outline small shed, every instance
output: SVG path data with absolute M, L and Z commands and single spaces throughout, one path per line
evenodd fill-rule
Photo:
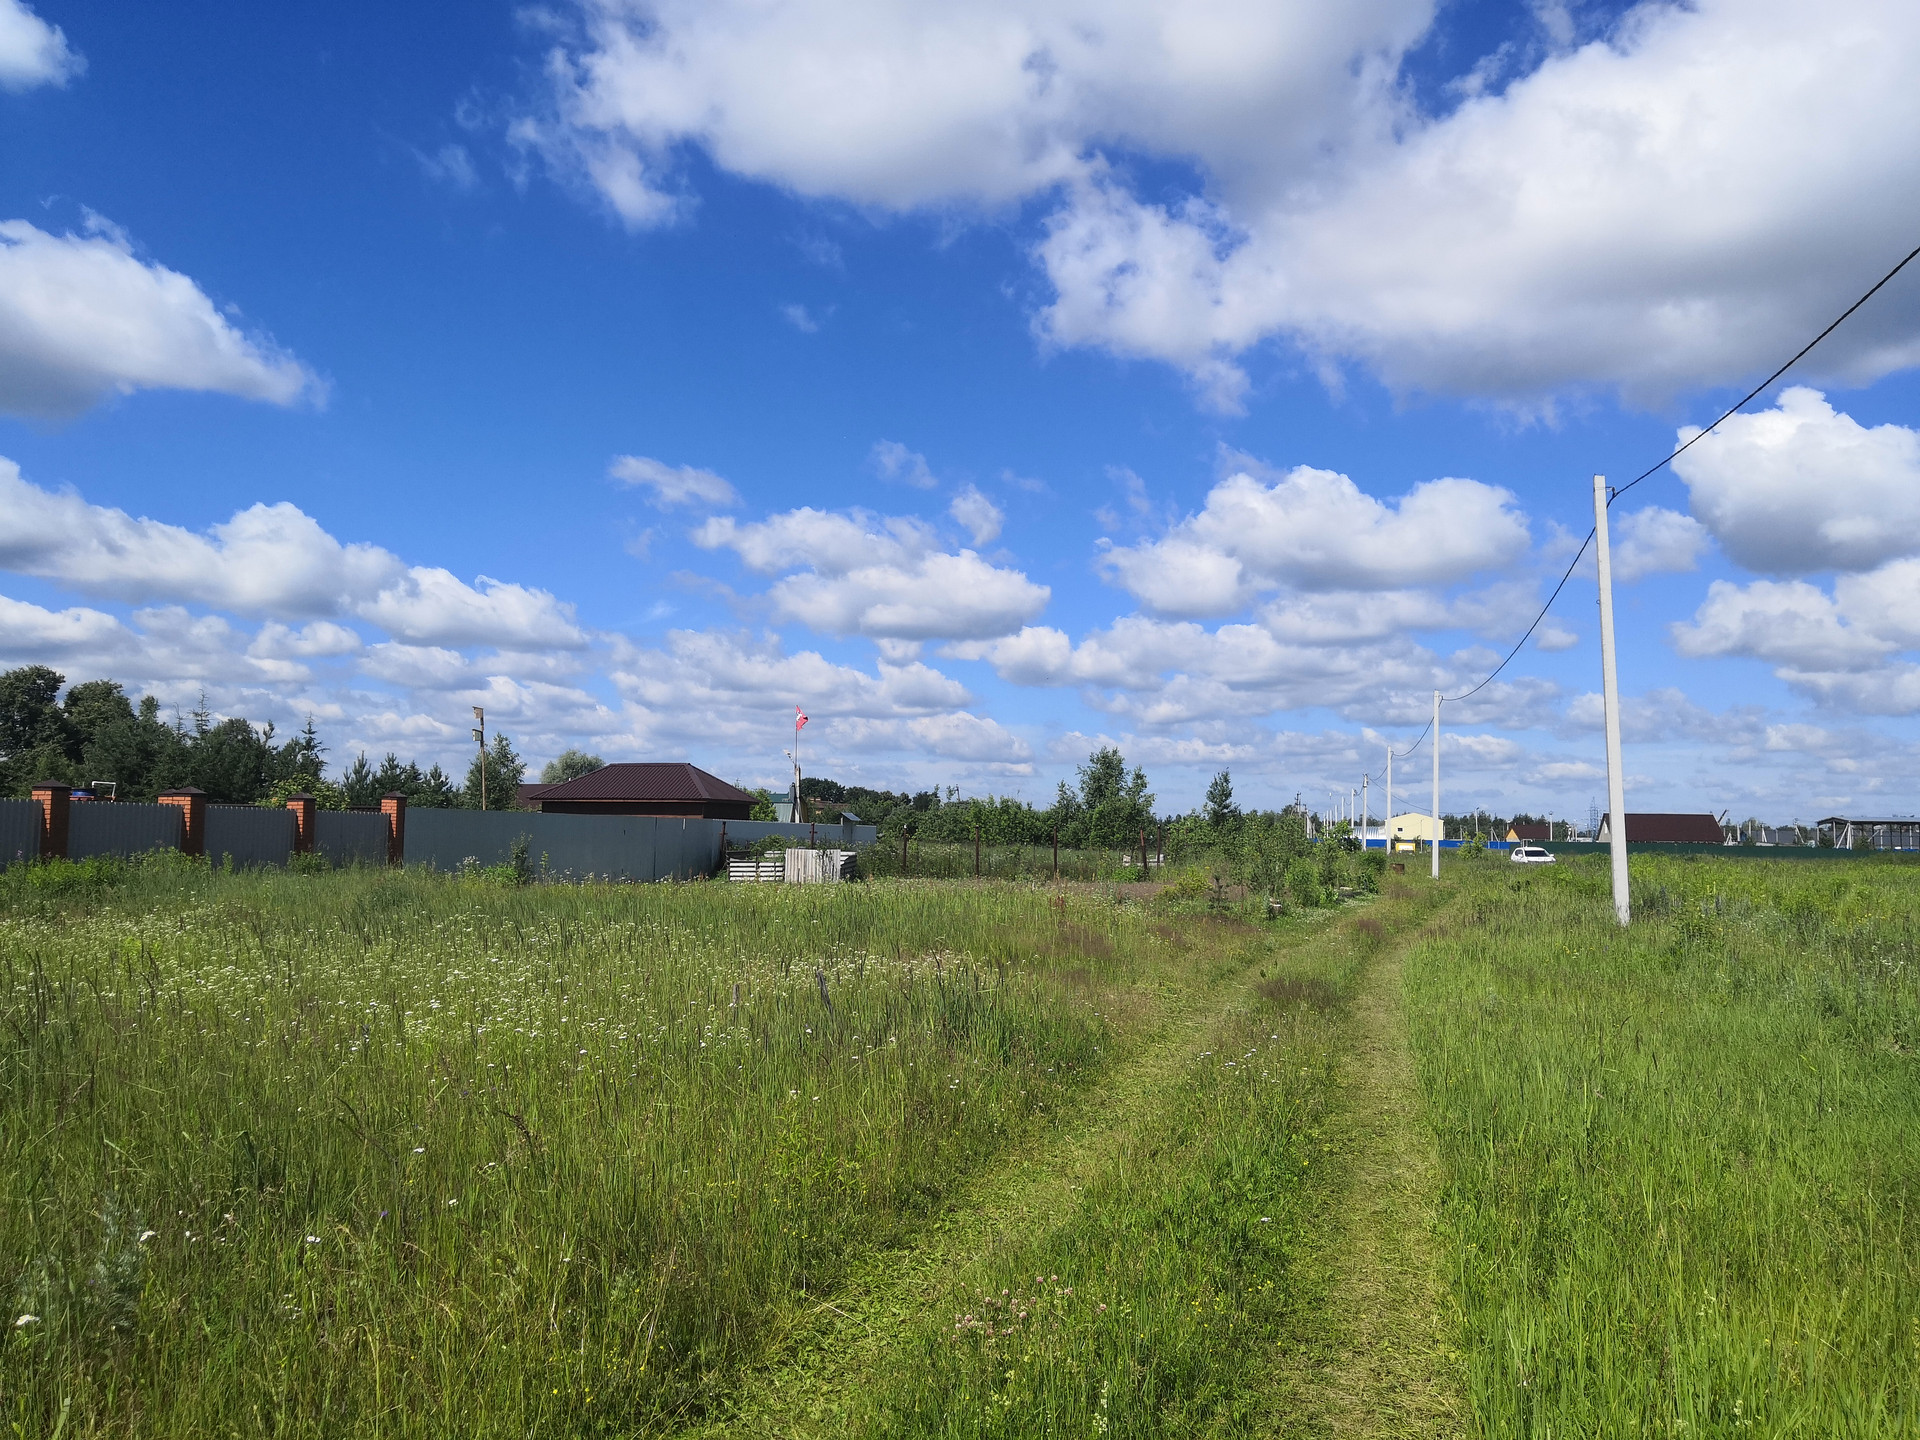
M 748 820 L 757 797 L 687 762 L 634 762 L 610 764 L 573 780 L 542 789 L 535 802 L 542 813 L 664 816 L 729 820 Z
M 1656 843 L 1723 844 L 1726 838 L 1718 819 L 1713 814 L 1626 812 L 1626 839 L 1630 843 Z M 1611 843 L 1611 818 L 1603 815 L 1597 839 L 1601 843 Z

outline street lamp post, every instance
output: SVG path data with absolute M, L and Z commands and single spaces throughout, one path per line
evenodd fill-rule
M 472 707 L 473 717 L 480 723 L 470 731 L 478 749 L 481 808 L 483 812 L 487 810 L 485 718 L 484 707 L 476 705 Z

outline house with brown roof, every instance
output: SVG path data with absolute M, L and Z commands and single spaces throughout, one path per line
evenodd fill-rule
M 1642 813 L 1628 812 L 1626 816 L 1626 839 L 1628 843 L 1664 843 L 1723 844 L 1726 839 L 1719 821 L 1713 814 L 1661 813 Z M 1603 816 L 1598 836 L 1599 843 L 1611 843 L 1611 816 Z
M 1551 840 L 1550 826 L 1547 822 L 1509 823 L 1505 839 L 1510 842 L 1547 842 Z
M 551 814 L 641 815 L 730 820 L 748 820 L 757 797 L 687 762 L 635 762 L 610 764 L 588 774 L 557 785 L 521 787 L 538 793 L 522 799 L 522 805 Z

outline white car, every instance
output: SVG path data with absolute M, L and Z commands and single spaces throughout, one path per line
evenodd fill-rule
M 1555 855 L 1542 847 L 1529 845 L 1518 845 L 1510 851 L 1510 862 L 1518 864 L 1549 864 L 1556 863 Z

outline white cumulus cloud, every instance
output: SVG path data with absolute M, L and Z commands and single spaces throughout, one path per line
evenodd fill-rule
M 1774 409 L 1733 416 L 1675 460 L 1673 467 L 1690 488 L 1692 509 L 1731 558 L 1749 570 L 1780 576 L 1827 570 L 1865 570 L 1895 556 L 1920 553 L 1920 432 L 1894 423 L 1869 428 L 1834 410 L 1819 391 L 1795 386 L 1782 392 Z M 1682 429 L 1681 442 L 1695 438 L 1697 428 Z
M 949 506 L 949 514 L 968 530 L 975 545 L 987 545 L 999 536 L 1004 522 L 1004 513 L 993 501 L 970 484 L 957 494 Z
M 201 604 L 245 616 L 278 619 L 362 618 L 411 643 L 577 648 L 587 643 L 570 607 L 547 592 L 480 577 L 472 586 L 439 567 L 410 566 L 377 545 L 342 543 L 291 503 L 255 504 L 204 533 L 88 503 L 77 494 L 44 491 L 22 477 L 16 464 L 0 456 L 0 569 L 47 579 L 86 595 L 130 603 Z M 337 627 L 317 633 L 338 642 Z
M 44 84 L 60 86 L 85 71 L 85 59 L 70 46 L 62 30 L 40 18 L 23 0 L 0 0 L 0 89 L 20 91 Z
M 1039 615 L 1051 592 L 1014 569 L 995 566 L 970 550 L 944 551 L 931 527 L 911 518 L 875 516 L 863 511 L 839 513 L 802 508 L 743 525 L 729 517 L 712 518 L 692 534 L 704 549 L 731 548 L 748 567 L 764 574 L 783 574 L 768 591 L 776 614 L 828 635 L 861 635 L 880 640 L 976 639 L 1006 634 Z
M 23 220 L 0 221 L 0 411 L 36 417 L 69 417 L 111 394 L 156 388 L 219 392 L 284 405 L 322 392 L 310 370 L 264 336 L 238 330 L 188 276 L 136 257 L 125 238 L 104 223 L 86 235 L 53 235 Z
M 1627 584 L 1652 574 L 1690 571 L 1697 567 L 1698 557 L 1708 540 L 1707 530 L 1694 518 L 1654 505 L 1625 515 L 1617 521 L 1609 520 L 1613 579 Z
M 1386 589 L 1457 582 L 1520 558 L 1528 544 L 1527 524 L 1507 491 L 1472 480 L 1449 478 L 1424 482 L 1394 503 L 1365 494 L 1345 475 L 1301 465 L 1269 479 L 1242 469 L 1213 487 L 1202 510 L 1176 525 L 1160 540 L 1108 550 L 1102 566 L 1131 592 L 1160 613 L 1196 616 L 1230 614 L 1243 608 L 1261 591 L 1282 587 L 1310 591 Z
M 1240 357 L 1276 337 L 1331 365 L 1357 360 L 1395 386 L 1539 405 L 1567 388 L 1616 387 L 1641 400 L 1745 375 L 1795 348 L 1911 244 L 1920 156 L 1904 139 L 1920 126 L 1920 11 L 1906 0 L 1701 0 L 1684 5 L 1645 0 L 1592 42 L 1580 44 L 1567 6 L 1533 6 L 1542 44 L 1525 74 L 1505 73 L 1524 45 L 1476 64 L 1444 114 L 1416 111 L 1400 67 L 1435 19 L 1431 0 L 1030 0 L 962 0 L 940 7 L 895 0 L 578 0 L 578 36 L 549 55 L 550 100 L 517 133 L 638 226 L 688 214 L 684 150 L 697 145 L 720 168 L 800 194 L 892 210 L 996 206 L 1037 196 L 1050 208 L 1035 255 L 1056 293 L 1036 322 L 1044 340 L 1160 359 L 1188 371 L 1208 403 L 1232 409 L 1247 393 Z M 1878 375 L 1920 359 L 1911 285 L 1864 311 L 1818 358 L 1853 377 Z M 1191 182 L 1137 190 L 1129 160 L 1144 155 L 1186 168 Z
M 652 502 L 661 508 L 688 505 L 730 509 L 739 503 L 738 492 L 726 479 L 710 471 L 690 466 L 671 466 L 658 460 L 639 456 L 617 456 L 610 466 L 609 475 L 624 483 L 652 491 Z

